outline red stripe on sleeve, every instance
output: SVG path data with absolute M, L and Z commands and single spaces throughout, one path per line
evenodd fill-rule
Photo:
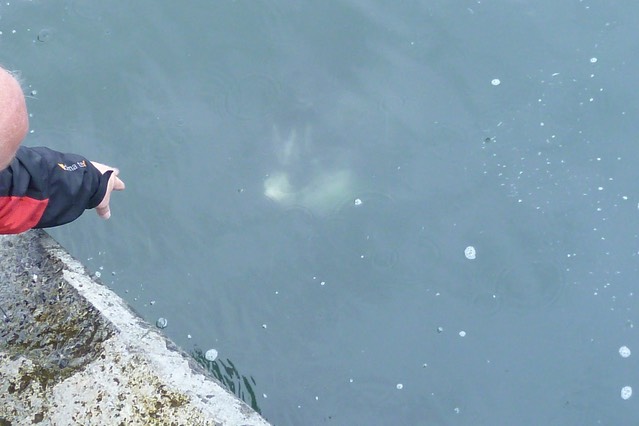
M 45 210 L 49 199 L 39 200 L 27 197 L 7 196 L 0 196 L 0 234 L 15 234 L 23 232 L 32 228 L 37 225 Z

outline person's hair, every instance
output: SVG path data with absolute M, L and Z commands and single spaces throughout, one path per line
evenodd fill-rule
M 24 79 L 20 70 L 11 70 L 5 69 L 16 81 L 24 92 L 25 83 Z
M 13 77 L 18 83 L 23 90 L 24 92 L 24 83 L 25 83 L 24 79 L 20 70 L 12 70 L 6 67 L 1 63 L 0 64 L 0 70 L 3 70 Z

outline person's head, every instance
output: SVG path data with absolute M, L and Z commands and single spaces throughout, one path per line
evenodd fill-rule
M 28 116 L 26 106 L 25 98 L 19 83 L 9 72 L 0 67 L 0 171 L 8 166 L 12 160 L 20 144 L 27 134 L 28 128 Z

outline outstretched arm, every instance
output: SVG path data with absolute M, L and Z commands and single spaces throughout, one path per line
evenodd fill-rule
M 117 177 L 118 171 L 99 163 L 93 163 L 79 155 L 62 153 L 43 147 L 32 148 L 20 147 L 15 157 L 9 166 L 0 172 L 0 234 L 21 233 L 31 228 L 44 228 L 57 226 L 73 221 L 87 209 L 95 208 L 99 215 L 107 220 L 110 216 L 109 202 L 111 191 L 124 189 L 124 183 Z

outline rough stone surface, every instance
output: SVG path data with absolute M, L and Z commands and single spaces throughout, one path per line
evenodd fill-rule
M 262 417 L 224 388 L 192 359 L 153 327 L 134 314 L 124 301 L 89 275 L 85 269 L 43 231 L 32 231 L 16 236 L 0 236 L 0 425 L 261 425 L 269 425 Z

